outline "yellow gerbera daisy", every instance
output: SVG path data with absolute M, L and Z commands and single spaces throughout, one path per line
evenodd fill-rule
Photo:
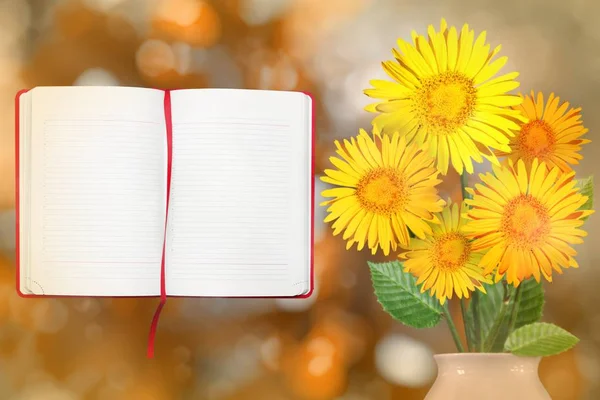
M 374 255 L 380 246 L 386 256 L 391 250 L 396 250 L 398 244 L 408 247 L 409 241 L 409 229 L 418 237 L 423 238 L 426 234 L 431 233 L 431 228 L 427 221 L 438 222 L 433 213 L 441 210 L 445 202 L 439 198 L 435 186 L 442 182 L 437 177 L 439 173 L 433 165 L 435 160 L 415 144 L 407 146 L 404 138 L 397 134 L 381 137 L 376 133 L 372 137 L 361 129 L 359 136 L 344 141 L 344 147 L 336 140 L 337 153 L 341 158 L 329 157 L 336 170 L 327 169 L 321 180 L 339 187 L 323 191 L 322 196 L 334 198 L 324 202 L 320 205 L 329 205 L 328 212 L 325 222 L 335 221 L 332 225 L 334 236 L 344 231 L 343 240 L 348 240 L 347 250 L 355 243 L 360 251 L 366 243 Z
M 578 164 L 579 160 L 583 158 L 579 153 L 582 145 L 590 142 L 590 140 L 580 138 L 589 130 L 583 127 L 580 114 L 581 108 L 569 108 L 569 102 L 560 103 L 560 98 L 551 93 L 544 107 L 544 96 L 540 91 L 537 95 L 532 91 L 530 96 L 525 96 L 523 104 L 514 108 L 522 112 L 529 122 L 522 124 L 519 131 L 510 141 L 511 153 L 497 152 L 498 157 L 508 155 L 514 161 L 522 158 L 528 167 L 536 157 L 540 162 L 545 162 L 549 169 L 556 166 L 567 172 L 572 169 L 569 164 Z
M 484 31 L 475 39 L 474 31 L 465 24 L 459 34 L 455 27 L 447 28 L 446 21 L 442 19 L 439 33 L 430 24 L 427 37 L 412 32 L 413 45 L 398 38 L 399 51 L 392 49 L 396 60 L 382 62 L 385 71 L 395 82 L 376 80 L 370 82 L 373 88 L 365 90 L 365 95 L 382 100 L 366 107 L 366 111 L 382 113 L 373 119 L 373 124 L 386 133 L 397 132 L 406 135 L 408 143 L 414 140 L 421 144 L 427 143 L 431 154 L 437 158 L 437 167 L 445 176 L 450 162 L 458 173 L 462 173 L 464 168 L 468 173 L 473 173 L 472 159 L 479 163 L 483 161 L 482 156 L 497 164 L 498 160 L 491 148 L 509 152 L 509 139 L 519 127 L 514 120 L 524 119 L 520 112 L 509 107 L 521 104 L 522 97 L 506 94 L 520 85 L 516 80 L 518 73 L 512 72 L 492 79 L 507 61 L 507 57 L 494 58 L 500 50 L 500 45 L 491 51 Z
M 461 215 L 458 204 L 453 204 L 449 202 L 442 212 L 435 215 L 441 220 L 441 224 L 432 227 L 433 232 L 423 240 L 413 239 L 407 252 L 400 254 L 399 258 L 404 259 L 404 269 L 418 278 L 417 285 L 422 283 L 421 292 L 430 291 L 431 296 L 436 296 L 443 305 L 447 299 L 451 299 L 454 293 L 460 298 L 469 298 L 471 292 L 476 288 L 485 293 L 485 289 L 480 282 L 492 283 L 483 275 L 483 270 L 479 265 L 482 253 L 473 250 L 470 241 L 462 230 L 462 226 L 466 222 Z
M 548 281 L 552 281 L 553 268 L 557 273 L 562 273 L 561 268 L 579 267 L 574 258 L 576 252 L 570 245 L 581 243 L 586 232 L 579 228 L 583 223 L 583 218 L 593 213 L 593 210 L 579 210 L 588 198 L 580 194 L 573 177 L 575 172 L 564 173 L 557 167 L 548 170 L 546 164 L 534 159 L 528 173 L 524 160 L 519 160 L 516 165 L 510 159 L 507 166 L 493 168 L 494 173 L 480 174 L 483 184 L 475 184 L 475 190 L 468 188 L 468 192 L 473 195 L 472 200 L 465 200 L 472 208 L 465 214 L 470 221 L 463 228 L 474 239 L 472 247 L 475 251 L 488 250 L 481 260 L 481 264 L 487 274 L 496 270 L 496 282 L 506 275 L 508 282 L 517 286 L 520 282 L 533 276 L 539 282 L 541 273 Z

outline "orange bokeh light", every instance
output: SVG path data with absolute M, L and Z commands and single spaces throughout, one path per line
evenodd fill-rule
M 193 0 L 165 0 L 160 2 L 156 10 L 154 17 L 151 22 L 152 30 L 151 37 L 161 38 L 166 40 L 181 41 L 197 47 L 209 47 L 216 43 L 221 35 L 221 22 L 218 14 L 214 8 L 209 4 L 203 1 Z

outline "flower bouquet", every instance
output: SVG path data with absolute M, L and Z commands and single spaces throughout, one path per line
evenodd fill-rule
M 364 94 L 377 100 L 365 108 L 375 115 L 371 134 L 361 129 L 357 136 L 335 142 L 337 156 L 329 158 L 334 168 L 325 170 L 321 180 L 333 186 L 323 191 L 328 214 L 324 222 L 332 222 L 333 235 L 341 234 L 349 249 L 354 247 L 394 256 L 395 260 L 382 263 L 369 262 L 375 294 L 382 306 L 393 318 L 410 327 L 430 328 L 445 320 L 459 352 L 500 353 L 537 357 L 553 355 L 572 348 L 578 341 L 574 335 L 553 324 L 541 322 L 544 302 L 543 280 L 550 282 L 565 269 L 578 267 L 573 246 L 582 242 L 587 233 L 581 227 L 592 212 L 593 178 L 576 179 L 572 167 L 581 160 L 580 147 L 587 143 L 580 111 L 551 93 L 511 94 L 519 85 L 517 72 L 499 74 L 508 57 L 497 57 L 501 46 L 491 49 L 484 32 L 478 35 L 465 24 L 460 30 L 442 20 L 439 30 L 430 25 L 425 36 L 412 31 L 412 43 L 398 39 L 399 50 L 392 49 L 394 60 L 381 63 L 390 80 L 374 80 Z M 461 176 L 462 200 L 441 199 L 436 187 L 452 168 Z M 448 307 L 448 301 L 459 301 L 466 334 L 466 343 L 462 342 Z M 474 163 L 490 162 L 490 172 L 479 174 L 476 183 L 470 186 L 468 176 L 474 174 Z

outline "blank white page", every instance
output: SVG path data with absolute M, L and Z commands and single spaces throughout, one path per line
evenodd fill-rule
M 193 296 L 294 296 L 307 292 L 309 283 L 309 226 L 310 108 L 310 98 L 303 93 L 249 90 L 206 89 L 172 91 L 173 159 L 167 235 L 166 282 L 168 295 Z
M 164 92 L 152 89 L 113 87 L 37 87 L 30 92 L 32 121 L 31 132 L 31 168 L 30 259 L 31 289 L 35 294 L 58 295 L 123 296 L 159 295 L 160 289 L 160 269 L 166 202 L 166 133 L 163 104 Z

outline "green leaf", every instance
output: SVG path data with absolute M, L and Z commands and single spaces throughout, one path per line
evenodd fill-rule
M 442 317 L 443 309 L 438 300 L 425 293 L 421 293 L 416 284 L 416 280 L 410 273 L 404 272 L 402 263 L 394 261 L 392 262 L 376 263 L 368 262 L 370 270 L 375 293 L 379 302 L 385 311 L 389 313 L 392 317 L 405 325 L 416 328 L 429 328 L 437 325 Z
M 512 285 L 506 286 L 506 293 L 502 282 L 495 284 L 484 284 L 487 294 L 479 294 L 478 308 L 481 328 L 480 333 L 476 332 L 474 324 L 474 310 L 470 302 L 467 312 L 467 331 L 472 342 L 473 349 L 481 351 L 499 352 L 503 350 L 505 342 L 509 334 L 509 323 L 515 304 L 515 289 Z M 537 282 L 533 278 L 522 282 L 520 298 L 514 328 L 518 328 L 524 325 L 539 321 L 543 313 L 544 299 L 544 293 L 542 284 Z M 489 336 L 495 334 L 495 339 Z
M 581 194 L 588 197 L 588 200 L 580 208 L 580 210 L 589 210 L 593 209 L 593 193 L 594 195 L 593 175 L 588 176 L 590 177 L 576 180 L 576 185 L 580 190 Z M 584 221 L 590 216 L 583 218 Z
M 514 328 L 516 329 L 526 325 L 531 324 L 540 320 L 543 314 L 544 302 L 545 304 L 543 286 L 541 282 L 536 282 L 534 278 L 521 282 L 521 295 L 517 312 L 517 316 Z
M 579 342 L 578 338 L 565 330 L 553 324 L 537 322 L 532 324 L 526 325 L 516 330 L 510 334 L 504 348 L 507 351 L 519 356 L 549 356 L 558 354 L 568 350 L 574 346 Z

